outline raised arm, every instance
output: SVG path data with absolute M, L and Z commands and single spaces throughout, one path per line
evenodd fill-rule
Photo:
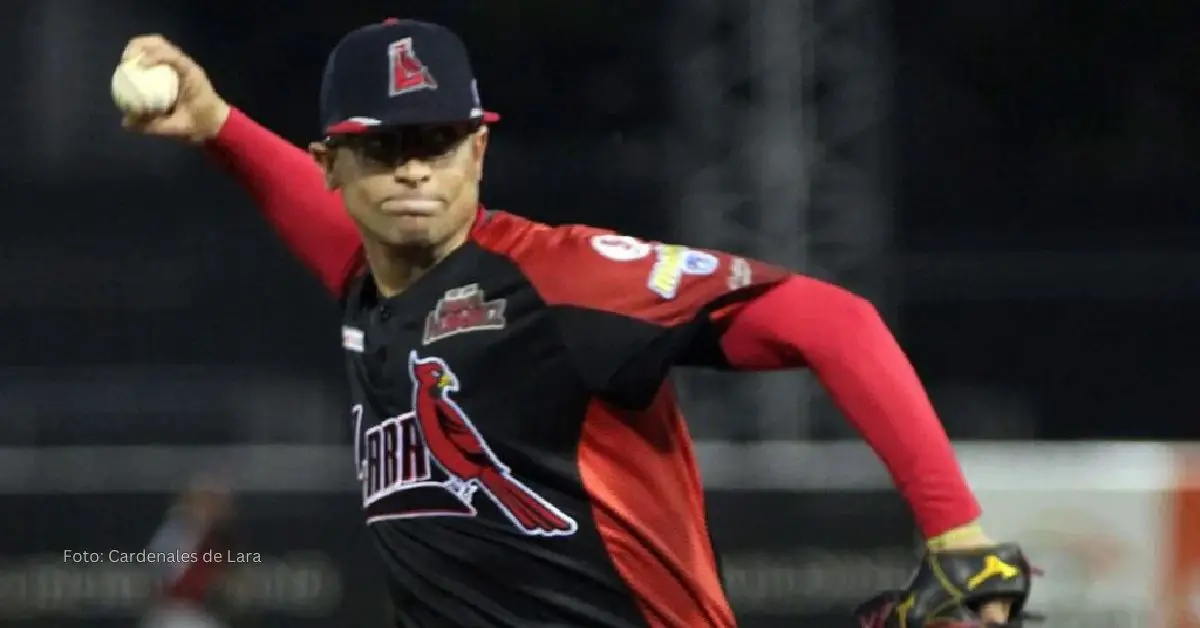
M 654 243 L 580 227 L 553 230 L 535 240 L 526 238 L 520 258 L 526 275 L 536 280 L 541 298 L 557 310 L 565 344 L 576 353 L 583 378 L 598 393 L 629 406 L 639 406 L 652 397 L 673 365 L 703 366 L 742 371 L 763 371 L 809 367 L 849 420 L 885 464 L 913 511 L 924 535 L 933 543 L 975 540 L 980 509 L 958 465 L 951 445 L 911 364 L 871 303 L 837 286 L 752 260 L 722 253 Z M 573 268 L 573 274 L 557 272 L 562 267 Z
M 180 76 L 178 97 L 173 107 L 163 112 L 125 112 L 125 128 L 149 135 L 173 138 L 202 145 L 240 181 L 289 248 L 321 281 L 334 296 L 342 296 L 347 281 L 362 264 L 361 249 L 358 230 L 346 212 L 338 195 L 327 190 L 321 170 L 305 152 L 231 107 L 218 95 L 202 68 L 178 48 L 158 34 L 132 38 L 123 53 L 124 60 L 135 59 L 144 66 L 166 64 Z
M 227 119 L 216 136 L 206 144 L 208 151 L 230 170 L 248 191 L 269 222 L 291 250 L 322 282 L 336 296 L 341 296 L 347 281 L 362 264 L 360 236 L 344 207 L 339 195 L 326 189 L 322 172 L 308 154 L 257 123 L 237 109 L 231 109 Z

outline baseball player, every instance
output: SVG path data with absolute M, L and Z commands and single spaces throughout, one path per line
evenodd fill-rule
M 750 371 L 809 368 L 888 468 L 929 543 L 928 556 L 912 585 L 861 609 L 863 625 L 907 626 L 1018 623 L 1029 591 L 1030 568 L 1016 546 L 994 544 L 979 529 L 980 509 L 912 366 L 871 303 L 843 288 L 737 255 L 645 240 L 582 225 L 551 226 L 483 206 L 479 197 L 485 153 L 500 116 L 486 110 L 463 42 L 445 27 L 411 20 L 388 20 L 346 34 L 329 55 L 320 93 L 320 133 L 306 154 L 224 102 L 197 63 L 159 35 L 135 37 L 124 52 L 144 65 L 167 64 L 181 76 L 180 97 L 166 113 L 126 116 L 125 127 L 145 134 L 182 139 L 201 145 L 240 181 L 285 242 L 342 306 L 341 335 L 353 404 L 347 416 L 354 430 L 353 469 L 361 483 L 363 515 L 384 560 L 397 626 L 563 626 L 696 628 L 735 626 L 705 522 L 702 486 L 687 429 L 668 376 L 675 366 Z

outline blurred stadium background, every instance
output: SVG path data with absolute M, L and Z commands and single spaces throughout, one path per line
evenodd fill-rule
M 318 2 L 13 0 L 0 6 L 2 169 L 5 227 L 0 233 L 0 513 L 0 625 L 30 628 L 131 627 L 148 603 L 153 575 L 142 565 L 64 563 L 63 550 L 134 551 L 146 546 L 174 495 L 199 471 L 223 471 L 237 496 L 237 547 L 265 557 L 226 578 L 213 603 L 237 627 L 375 626 L 386 616 L 352 483 L 335 307 L 286 253 L 236 186 L 195 150 L 123 135 L 107 95 L 109 75 L 128 36 L 164 32 L 201 61 L 224 96 L 291 140 L 304 143 L 316 133 L 316 94 L 324 55 L 346 29 L 395 14 L 439 21 L 459 31 L 472 49 L 484 101 L 506 116 L 495 132 L 484 191 L 489 204 L 553 222 L 589 222 L 648 237 L 730 249 L 843 283 L 876 300 L 922 373 L 984 499 L 994 534 L 1023 539 L 1051 574 L 1036 595 L 1052 626 L 1194 628 L 1200 625 L 1200 464 L 1185 442 L 1197 434 L 1196 383 L 1200 378 L 1200 212 L 1195 211 L 1200 132 L 1196 2 L 1095 0 L 1087 5 L 1038 1 L 889 3 L 878 0 L 771 0 Z M 711 380 L 703 373 L 680 377 L 711 490 L 712 523 L 735 605 L 746 628 L 849 626 L 848 609 L 873 590 L 902 583 L 915 548 L 908 516 L 882 474 L 810 379 L 801 375 Z

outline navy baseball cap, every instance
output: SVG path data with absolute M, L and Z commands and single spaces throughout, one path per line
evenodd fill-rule
M 482 108 L 466 47 L 457 35 L 440 25 L 412 20 L 393 19 L 353 30 L 335 46 L 327 61 L 321 88 L 320 115 L 325 135 L 364 133 L 396 126 L 464 122 L 497 122 L 500 116 Z

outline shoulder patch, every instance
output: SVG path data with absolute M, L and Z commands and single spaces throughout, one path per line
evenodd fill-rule
M 614 261 L 624 262 L 633 261 L 647 257 L 653 249 L 650 244 L 629 236 L 613 234 L 599 234 L 591 237 L 590 242 L 594 250 L 604 257 Z

